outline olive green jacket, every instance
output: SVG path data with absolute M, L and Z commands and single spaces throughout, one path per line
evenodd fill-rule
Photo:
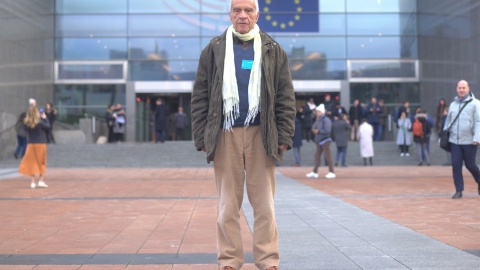
M 294 123 L 296 113 L 294 91 L 286 53 L 275 41 L 264 32 L 260 31 L 262 43 L 262 68 L 261 91 L 260 124 L 263 143 L 267 154 L 279 161 L 283 161 L 283 153 L 277 146 L 284 144 L 291 148 L 295 128 Z M 204 147 L 207 153 L 207 162 L 214 160 L 214 155 L 218 139 L 219 132 L 223 132 L 222 123 L 223 106 L 222 89 L 226 40 L 226 30 L 222 35 L 212 39 L 202 52 L 200 58 L 192 94 L 191 104 L 192 120 L 192 129 L 195 145 L 199 152 Z

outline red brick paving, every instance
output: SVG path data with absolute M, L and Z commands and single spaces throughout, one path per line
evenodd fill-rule
M 480 197 L 477 190 L 478 186 L 468 171 L 464 170 L 465 191 L 462 199 L 452 200 L 451 197 L 455 191 L 451 174 L 451 167 L 438 166 L 424 167 L 377 167 L 358 167 L 336 168 L 337 179 L 308 179 L 304 175 L 312 170 L 303 166 L 299 168 L 281 167 L 277 169 L 285 175 L 332 196 L 338 196 L 342 200 L 438 240 L 463 250 L 470 249 L 480 249 Z M 445 195 L 443 196 L 422 196 L 424 195 Z M 467 194 L 475 194 L 472 196 L 464 196 Z M 353 197 L 355 196 L 368 196 L 366 197 Z M 326 168 L 321 168 L 326 172 Z
M 212 168 L 169 169 L 48 169 L 45 180 L 51 186 L 47 189 L 30 189 L 28 177 L 18 177 L 0 181 L 0 198 L 92 198 L 87 200 L 0 200 L 0 254 L 73 254 L 164 253 L 216 253 L 215 227 L 216 207 L 216 194 Z M 310 179 L 304 178 L 311 168 L 278 167 L 279 172 L 300 182 L 378 215 L 461 249 L 480 249 L 480 197 L 476 195 L 457 200 L 450 199 L 454 191 L 450 167 L 358 167 L 336 168 L 337 179 Z M 0 266 L 0 270 L 7 269 L 110 269 L 161 269 L 204 270 L 217 269 L 216 264 L 192 265 L 69 265 L 65 266 L 33 265 Z M 247 223 L 242 214 L 242 234 L 245 252 L 252 252 L 252 237 Z M 467 171 L 465 171 L 465 194 L 477 194 L 477 185 Z M 258 269 L 252 264 L 245 264 L 242 270 Z M 322 167 L 320 172 L 326 174 L 326 169 Z M 445 194 L 443 196 L 424 196 L 429 195 Z M 113 198 L 106 201 L 100 198 Z

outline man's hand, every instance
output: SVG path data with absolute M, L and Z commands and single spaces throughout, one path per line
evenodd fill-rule
M 288 148 L 288 146 L 284 144 L 279 145 L 278 147 L 282 152 L 287 150 Z
M 476 142 L 473 142 L 473 145 L 478 145 L 480 143 Z
M 206 152 L 206 151 L 205 147 L 203 147 L 200 149 L 204 152 Z

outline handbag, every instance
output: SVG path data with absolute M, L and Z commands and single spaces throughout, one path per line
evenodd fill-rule
M 451 152 L 451 144 L 449 141 L 450 133 L 450 129 L 454 123 L 458 118 L 460 114 L 465 107 L 469 102 L 473 100 L 472 98 L 471 100 L 467 101 L 462 107 L 456 117 L 452 122 L 448 128 L 448 129 L 442 131 L 440 135 L 440 140 L 439 147 L 448 152 Z

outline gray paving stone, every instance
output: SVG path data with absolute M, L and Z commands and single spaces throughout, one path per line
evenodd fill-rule
M 275 202 L 277 223 L 280 239 L 280 268 L 296 270 L 309 269 L 423 269 L 427 267 L 433 269 L 480 269 L 480 258 L 476 256 L 448 245 L 340 200 L 284 176 L 277 172 L 277 188 Z M 251 229 L 253 224 L 253 210 L 245 198 L 242 208 Z

